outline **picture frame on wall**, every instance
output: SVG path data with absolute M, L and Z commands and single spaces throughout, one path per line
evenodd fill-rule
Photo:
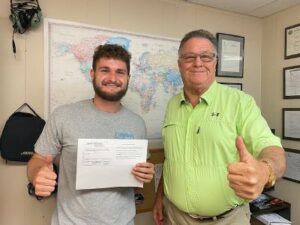
M 219 83 L 230 87 L 235 88 L 239 90 L 242 90 L 242 83 L 237 83 L 223 82 L 219 82 Z
M 221 33 L 217 33 L 218 47 L 218 52 L 217 71 L 216 76 L 220 77 L 224 77 L 243 78 L 244 64 L 244 50 L 245 38 L 241 36 L 229 34 Z
M 285 48 L 284 53 L 285 51 L 284 59 L 288 59 L 293 58 L 300 57 L 300 23 L 285 28 Z
M 294 182 L 300 183 L 299 163 L 300 159 L 300 150 L 287 148 L 284 148 L 285 152 L 286 162 L 286 170 L 283 176 L 283 178 Z
M 282 131 L 283 129 L 282 138 L 284 139 L 300 141 L 300 108 L 283 108 L 282 111 L 282 118 L 283 116 L 282 123 Z
M 300 65 L 295 66 L 287 67 L 283 68 L 283 98 L 286 99 L 299 99 L 300 97 Z

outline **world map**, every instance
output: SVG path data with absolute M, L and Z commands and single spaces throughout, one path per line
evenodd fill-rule
M 57 107 L 63 104 L 74 102 L 84 99 L 92 98 L 94 94 L 89 73 L 92 65 L 92 57 L 95 49 L 98 45 L 107 43 L 120 45 L 127 49 L 132 55 L 129 87 L 126 95 L 122 100 L 122 104 L 141 116 L 145 120 L 147 128 L 148 139 L 160 139 L 162 125 L 164 114 L 168 100 L 174 95 L 178 93 L 182 87 L 182 81 L 177 66 L 177 50 L 179 45 L 179 41 L 161 37 L 156 37 L 140 34 L 136 34 L 111 30 L 104 28 L 64 21 L 51 19 L 45 19 L 45 46 L 46 106 L 46 116 L 50 113 Z

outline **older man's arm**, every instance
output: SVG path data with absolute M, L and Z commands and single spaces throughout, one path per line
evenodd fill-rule
M 284 150 L 280 147 L 276 146 L 271 146 L 264 149 L 263 150 L 259 157 L 259 160 L 265 160 L 270 163 L 271 166 L 277 179 L 281 178 L 283 175 L 285 171 L 286 167 L 286 163 L 285 154 Z
M 286 165 L 285 158 L 284 150 L 282 148 L 275 146 L 270 146 L 265 148 L 261 153 L 258 159 L 255 159 L 248 151 L 241 137 L 237 137 L 236 142 L 236 146 L 240 156 L 240 161 L 232 163 L 228 166 L 228 178 L 229 184 L 236 194 L 238 196 L 244 199 L 252 200 L 257 198 L 261 193 L 270 180 L 270 176 L 274 173 L 276 179 L 279 179 L 284 173 Z

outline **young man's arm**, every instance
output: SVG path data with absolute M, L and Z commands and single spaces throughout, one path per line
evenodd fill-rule
M 55 189 L 57 174 L 54 172 L 53 167 L 53 156 L 51 155 L 44 156 L 37 153 L 35 153 L 32 157 L 28 163 L 27 168 L 27 174 L 28 180 L 32 183 L 35 188 L 35 193 L 37 196 L 46 197 L 50 196 L 51 194 Z

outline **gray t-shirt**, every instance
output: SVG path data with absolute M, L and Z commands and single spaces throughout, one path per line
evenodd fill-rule
M 35 151 L 42 155 L 52 154 L 54 156 L 61 154 L 59 169 L 59 175 L 57 199 L 57 206 L 52 218 L 52 225 L 133 225 L 135 213 L 134 188 L 130 187 L 86 190 L 75 190 L 76 178 L 77 146 L 79 138 L 100 139 L 146 139 L 146 129 L 144 121 L 141 117 L 122 106 L 121 110 L 116 113 L 110 113 L 104 112 L 96 108 L 90 99 L 78 102 L 62 106 L 56 109 L 50 117 L 46 124 L 42 133 L 35 146 Z

